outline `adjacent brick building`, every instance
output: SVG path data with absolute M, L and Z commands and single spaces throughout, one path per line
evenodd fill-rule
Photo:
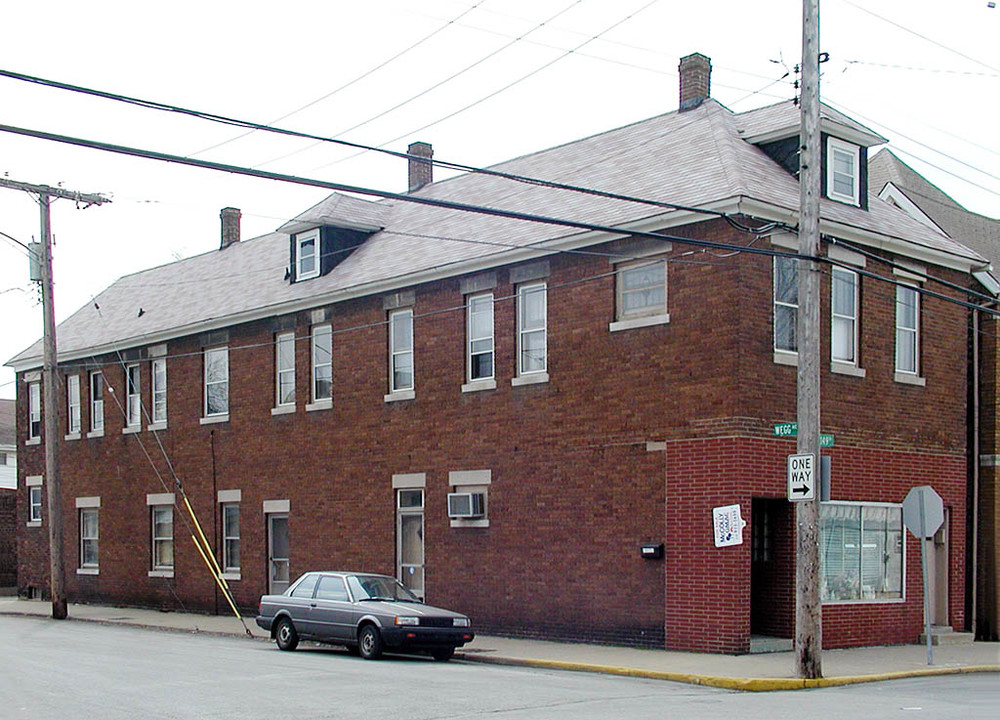
M 336 193 L 270 235 L 239 242 L 237 211 L 226 209 L 220 250 L 120 279 L 60 327 L 61 483 L 70 599 L 218 611 L 226 607 L 192 542 L 185 497 L 201 521 L 238 603 L 246 609 L 305 569 L 358 568 L 395 574 L 428 599 L 472 614 L 480 631 L 720 652 L 747 652 L 753 636 L 793 637 L 794 511 L 787 499 L 785 464 L 795 441 L 776 435 L 775 425 L 795 419 L 795 225 L 798 110 L 791 102 L 736 115 L 708 98 L 709 60 L 693 55 L 682 63 L 682 110 L 452 179 L 431 182 L 428 145 L 414 147 L 410 197 L 371 202 Z M 965 629 L 965 531 L 968 454 L 967 309 L 958 303 L 985 258 L 867 192 L 867 148 L 885 140 L 834 110 L 824 107 L 823 293 L 823 432 L 832 435 L 832 499 L 822 507 L 824 646 L 914 642 L 923 627 L 919 545 L 902 529 L 900 504 L 910 486 L 932 484 L 947 504 L 949 535 L 937 555 L 936 623 Z M 20 590 L 46 592 L 48 573 L 44 507 L 33 502 L 45 484 L 38 398 L 40 349 L 35 346 L 10 361 L 18 373 Z M 464 212 L 455 203 L 504 212 Z

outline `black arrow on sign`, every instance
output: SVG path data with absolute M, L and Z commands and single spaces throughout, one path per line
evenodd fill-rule
M 808 494 L 812 491 L 808 486 L 804 486 L 796 487 L 791 490 L 792 494 L 800 493 L 801 494 Z

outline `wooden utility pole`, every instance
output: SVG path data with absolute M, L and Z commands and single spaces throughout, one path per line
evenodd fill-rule
M 65 582 L 63 547 L 63 525 L 59 483 L 58 396 L 57 350 L 53 290 L 50 207 L 52 198 L 72 199 L 87 206 L 111 202 L 99 194 L 85 194 L 47 186 L 32 185 L 0 178 L 0 187 L 21 190 L 37 195 L 41 213 L 41 278 L 44 322 L 43 339 L 43 439 L 45 455 L 45 476 L 50 562 L 50 590 L 53 619 L 65 619 L 68 615 Z
M 800 153 L 800 172 L 799 255 L 816 257 L 820 244 L 819 221 L 821 182 L 821 139 L 819 127 L 819 0 L 803 0 Z M 820 400 L 820 344 L 819 340 L 820 272 L 815 262 L 800 258 L 798 262 L 798 299 L 797 452 L 815 457 L 815 467 L 819 468 Z M 796 612 L 795 647 L 798 676 L 804 678 L 822 677 L 821 657 L 822 641 L 821 605 L 819 587 L 819 492 L 814 499 L 796 503 Z

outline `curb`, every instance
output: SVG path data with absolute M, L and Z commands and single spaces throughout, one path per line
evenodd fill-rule
M 459 652 L 455 656 L 469 662 L 593 673 L 667 681 L 750 692 L 765 692 L 813 689 L 884 681 L 915 677 L 978 673 L 1000 673 L 1000 665 L 978 665 L 943 668 L 927 668 L 866 675 L 841 676 L 813 679 L 791 678 L 756 678 L 717 676 L 675 672 L 643 670 L 634 668 L 558 661 L 476 656 Z

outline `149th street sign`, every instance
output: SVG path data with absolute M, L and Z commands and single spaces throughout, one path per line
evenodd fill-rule
M 816 479 L 815 466 L 815 456 L 811 454 L 788 455 L 787 466 L 788 496 L 789 501 L 802 501 L 813 500 L 815 496 Z

